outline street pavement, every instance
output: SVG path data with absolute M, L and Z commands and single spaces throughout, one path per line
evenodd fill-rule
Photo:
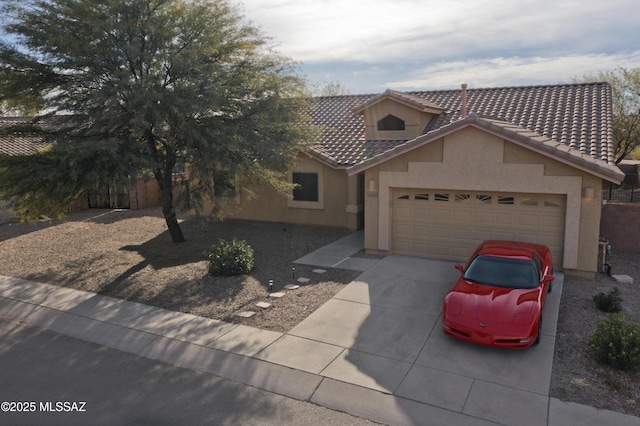
M 13 412 L 0 412 L 0 425 L 199 425 L 282 425 L 286 424 L 307 425 L 369 425 L 371 422 L 307 402 L 293 399 L 211 375 L 182 368 L 7 319 L 0 320 L 0 402 L 14 402 Z

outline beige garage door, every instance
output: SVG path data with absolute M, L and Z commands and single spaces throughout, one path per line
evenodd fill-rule
M 551 250 L 555 265 L 562 265 L 566 200 L 565 196 L 537 194 L 499 193 L 488 193 L 436 190 L 395 189 L 392 194 L 393 198 L 392 223 L 392 253 L 397 254 L 464 261 L 483 240 L 496 239 L 530 242 L 547 245 Z

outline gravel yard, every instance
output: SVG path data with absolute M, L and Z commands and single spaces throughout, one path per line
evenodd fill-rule
M 604 409 L 640 416 L 640 372 L 623 373 L 598 364 L 590 357 L 589 339 L 599 320 L 608 315 L 596 309 L 592 297 L 599 293 L 609 293 L 615 286 L 620 289 L 623 313 L 629 318 L 640 324 L 640 254 L 618 253 L 614 249 L 610 262 L 613 274 L 630 275 L 634 281 L 633 285 L 618 283 L 605 274 L 598 274 L 595 280 L 566 276 L 561 299 L 554 358 L 550 395 L 561 400 L 585 404 Z
M 357 272 L 339 269 L 328 270 L 325 274 L 315 274 L 312 267 L 292 264 L 294 260 L 349 233 L 344 229 L 240 221 L 208 222 L 193 217 L 181 223 L 187 242 L 172 244 L 166 226 L 159 208 L 140 211 L 89 210 L 70 215 L 65 220 L 31 224 L 12 223 L 0 225 L 0 275 L 29 279 L 102 294 L 210 318 L 282 332 L 287 332 L 358 276 Z M 246 240 L 255 250 L 255 269 L 251 275 L 235 277 L 212 277 L 207 274 L 206 250 L 220 239 L 231 239 L 235 237 Z M 267 296 L 268 282 L 273 279 L 275 291 L 281 290 L 284 285 L 297 283 L 298 277 L 307 277 L 311 281 L 278 300 Z M 241 318 L 236 315 L 245 310 L 258 311 L 252 318 Z M 254 306 L 259 302 L 267 302 L 273 305 L 264 310 Z
M 191 217 L 180 224 L 188 242 L 172 244 L 159 208 L 139 211 L 87 210 L 69 215 L 66 219 L 34 224 L 0 223 L 0 274 L 94 292 L 192 314 L 286 333 L 358 276 L 357 272 L 330 268 L 324 275 L 311 272 L 316 268 L 292 264 L 294 260 L 347 234 L 345 229 L 240 221 L 209 222 Z M 640 283 L 640 255 L 614 252 L 610 263 L 614 273 L 633 276 L 634 285 L 616 283 L 609 277 L 599 273 L 595 280 L 566 276 L 561 302 L 550 395 L 556 398 L 640 416 L 640 374 L 616 372 L 597 364 L 590 356 L 588 341 L 599 319 L 606 316 L 594 307 L 593 296 L 619 286 L 622 295 L 624 313 L 640 323 L 640 293 L 636 288 Z M 255 251 L 256 266 L 251 275 L 223 278 L 208 276 L 205 250 L 222 238 L 233 238 L 246 239 Z M 267 283 L 272 279 L 276 291 L 300 277 L 310 278 L 310 282 L 278 299 L 267 297 Z M 258 311 L 252 318 L 242 318 L 236 315 L 245 310 Z M 257 302 L 268 302 L 273 305 L 266 309 L 256 308 Z

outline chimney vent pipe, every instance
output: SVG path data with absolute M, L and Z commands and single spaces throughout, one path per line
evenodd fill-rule
M 467 115 L 467 85 L 468 84 L 464 83 L 461 85 L 462 89 L 462 98 L 461 113 L 463 120 Z

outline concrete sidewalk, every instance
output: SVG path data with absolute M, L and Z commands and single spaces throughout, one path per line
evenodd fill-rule
M 557 317 L 563 278 L 559 273 L 545 311 L 543 336 L 540 345 L 525 351 L 508 351 L 479 347 L 450 339 L 441 332 L 439 320 L 442 297 L 457 274 L 451 262 L 396 256 L 390 256 L 381 260 L 369 259 L 369 263 L 354 262 L 354 267 L 366 269 L 357 279 L 287 334 L 278 333 L 194 316 L 57 286 L 0 276 L 0 315 L 78 338 L 175 365 L 207 373 L 386 424 L 527 425 L 640 425 L 638 418 L 553 399 L 548 397 Z M 318 251 L 318 264 L 314 263 L 314 253 L 304 257 L 303 263 L 325 266 L 337 258 L 339 267 L 350 265 L 349 256 L 362 248 L 360 240 L 352 235 Z

